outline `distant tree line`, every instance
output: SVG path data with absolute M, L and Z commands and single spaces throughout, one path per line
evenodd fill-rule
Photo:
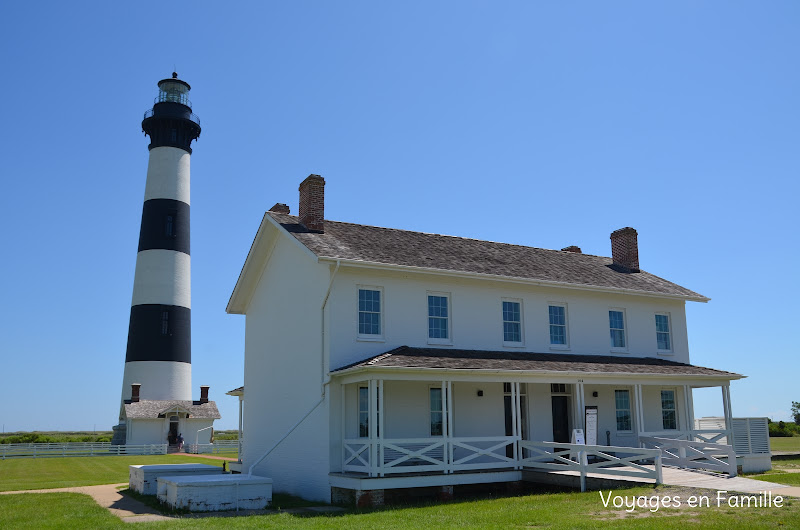
M 800 402 L 793 401 L 791 407 L 791 415 L 795 422 L 783 422 L 785 421 L 773 422 L 770 419 L 769 426 L 769 436 L 774 437 L 783 437 L 800 436 Z
M 111 442 L 112 432 L 95 434 L 85 433 L 53 433 L 25 432 L 23 433 L 10 433 L 0 437 L 0 444 L 31 443 L 57 443 L 80 442 Z

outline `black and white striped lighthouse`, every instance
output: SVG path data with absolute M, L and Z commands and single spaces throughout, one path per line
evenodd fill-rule
M 193 112 L 188 97 L 190 86 L 173 72 L 172 77 L 158 82 L 159 91 L 151 110 L 146 112 L 142 124 L 143 132 L 150 137 L 149 158 L 133 290 L 122 392 L 122 401 L 131 399 L 131 384 L 140 384 L 140 400 L 191 400 L 191 309 L 190 226 L 190 172 L 191 142 L 199 137 L 201 130 L 199 119 Z

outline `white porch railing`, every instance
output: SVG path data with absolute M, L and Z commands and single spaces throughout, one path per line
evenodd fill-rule
M 662 459 L 664 464 L 690 469 L 702 469 L 727 473 L 734 478 L 737 474 L 736 455 L 733 447 L 728 445 L 669 438 L 645 436 L 640 436 L 638 440 L 647 446 L 659 449 L 664 453 Z
M 93 443 L 73 442 L 71 443 L 42 443 L 20 444 L 0 444 L 0 459 L 21 458 L 68 457 L 123 455 L 144 455 L 167 454 L 167 444 L 123 445 L 112 445 L 107 442 Z
M 521 460 L 522 467 L 550 471 L 572 471 L 580 473 L 581 490 L 586 491 L 586 477 L 588 473 L 598 473 L 608 475 L 654 479 L 657 484 L 662 482 L 661 450 L 625 447 L 569 444 L 565 443 L 521 441 L 520 446 L 526 455 Z M 647 467 L 640 462 L 653 459 L 653 468 Z
M 507 456 L 507 447 L 510 447 L 513 455 L 518 437 L 508 436 L 496 437 L 462 437 L 394 439 L 373 440 L 365 439 L 344 439 L 343 444 L 344 450 L 343 471 L 348 472 L 360 472 L 367 473 L 371 476 L 381 476 L 385 474 L 419 472 L 432 472 L 451 473 L 455 471 L 487 469 L 517 468 L 519 464 L 515 458 Z

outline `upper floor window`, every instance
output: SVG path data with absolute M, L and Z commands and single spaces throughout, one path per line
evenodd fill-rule
M 609 310 L 610 343 L 612 348 L 617 349 L 622 349 L 626 348 L 625 321 L 624 311 L 620 310 Z
M 656 330 L 657 348 L 660 351 L 671 351 L 672 349 L 669 314 L 663 313 L 657 313 L 655 317 Z
M 615 390 L 616 425 L 616 431 L 632 431 L 631 412 L 630 399 L 629 390 Z
M 567 338 L 567 318 L 566 305 L 562 304 L 549 304 L 549 326 L 550 346 L 565 347 L 568 345 Z
M 359 337 L 366 337 L 373 338 L 382 336 L 381 300 L 382 291 L 378 288 L 358 288 L 358 331 Z
M 517 301 L 504 301 L 502 303 L 503 331 L 503 341 L 506 343 L 522 343 L 521 310 L 521 303 Z
M 442 293 L 428 294 L 428 334 L 429 342 L 440 343 L 451 343 L 450 324 L 450 320 L 449 295 Z
M 675 390 L 661 390 L 662 416 L 662 425 L 664 430 L 673 430 L 677 429 L 677 417 L 675 397 Z

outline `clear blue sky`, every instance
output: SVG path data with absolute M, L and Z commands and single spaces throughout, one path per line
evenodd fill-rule
M 5 2 L 0 10 L 3 119 L 0 134 L 2 261 L 0 420 L 6 430 L 109 429 L 117 418 L 149 144 L 140 127 L 143 112 L 151 107 L 158 81 L 176 69 L 193 87 L 191 98 L 204 127 L 192 157 L 193 386 L 207 383 L 224 416 L 219 428 L 236 428 L 237 400 L 223 393 L 243 383 L 244 317 L 226 315 L 224 309 L 264 211 L 278 201 L 297 209 L 297 184 L 310 172 L 326 177 L 326 218 L 559 249 L 575 243 L 591 254 L 610 255 L 609 232 L 630 225 L 639 231 L 641 268 L 711 297 L 710 304 L 687 304 L 691 362 L 750 376 L 732 385 L 733 414 L 787 419 L 791 400 L 798 400 L 798 212 L 800 161 L 800 4 L 794 1 L 546 2 L 293 2 L 222 3 L 216 2 Z M 722 414 L 719 388 L 696 394 L 696 416 Z

